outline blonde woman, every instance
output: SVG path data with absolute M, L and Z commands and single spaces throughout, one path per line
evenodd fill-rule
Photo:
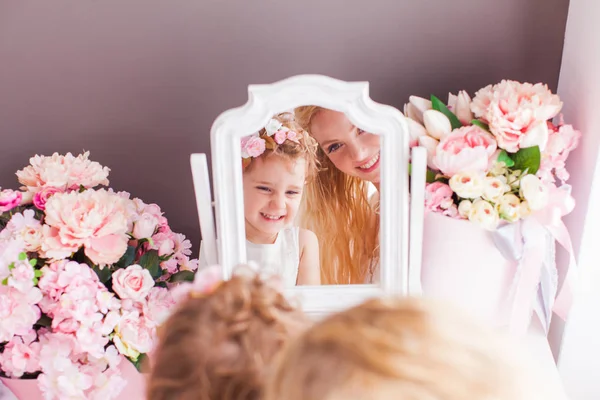
M 370 184 L 379 190 L 380 174 L 379 165 L 380 143 L 379 136 L 362 130 L 351 123 L 343 113 L 314 106 L 306 106 L 295 109 L 295 120 L 316 139 L 319 144 L 317 156 L 322 168 L 314 180 L 308 183 L 305 189 L 303 206 L 300 215 L 301 226 L 315 233 L 319 241 L 322 284 L 351 284 L 370 283 L 378 280 L 379 240 L 378 195 L 369 200 L 368 193 Z
M 540 381 L 536 366 L 524 356 L 526 350 L 516 347 L 508 338 L 478 325 L 452 308 L 420 299 L 375 299 L 322 320 L 302 334 L 284 350 L 267 385 L 265 400 L 526 400 L 553 400 L 564 399 L 563 395 L 552 390 L 551 386 Z

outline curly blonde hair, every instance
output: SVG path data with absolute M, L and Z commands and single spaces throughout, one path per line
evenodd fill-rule
M 300 226 L 312 231 L 317 235 L 320 245 L 321 283 L 326 284 L 363 284 L 379 260 L 379 220 L 368 200 L 368 182 L 346 174 L 335 167 L 322 149 L 318 146 L 317 159 L 321 167 L 314 178 L 308 184 L 304 192 L 304 199 L 300 213 Z M 302 106 L 294 110 L 297 123 L 310 133 L 313 119 L 324 109 L 316 106 Z
M 385 400 L 389 399 L 432 400 L 463 400 L 467 399 L 490 400 L 554 400 L 554 395 L 542 395 L 534 373 L 527 370 L 529 360 L 523 357 L 507 338 L 477 324 L 453 308 L 421 299 L 406 299 L 375 299 L 330 317 L 316 324 L 295 340 L 280 355 L 266 389 L 265 400 Z
M 290 304 L 278 290 L 258 277 L 236 276 L 224 282 L 212 293 L 200 298 L 191 297 L 183 302 L 164 324 L 159 333 L 159 342 L 152 360 L 151 374 L 147 382 L 147 399 L 152 400 L 178 399 L 183 400 L 258 400 L 262 396 L 266 370 L 273 357 L 291 337 L 308 325 L 308 320 L 302 311 Z
M 315 139 L 310 136 L 306 130 L 295 121 L 294 114 L 290 113 L 280 113 L 272 118 L 282 123 L 282 126 L 292 131 L 296 132 L 298 141 L 286 140 L 280 144 L 276 144 L 272 138 L 268 136 L 265 127 L 259 131 L 259 137 L 270 142 L 274 148 L 267 147 L 265 151 L 256 158 L 265 158 L 273 156 L 279 156 L 291 161 L 302 158 L 306 160 L 307 170 L 307 179 L 311 178 L 316 174 L 319 169 L 319 163 L 317 159 L 317 154 L 318 144 Z M 245 160 L 244 171 L 248 172 L 252 170 L 254 157 L 251 157 Z

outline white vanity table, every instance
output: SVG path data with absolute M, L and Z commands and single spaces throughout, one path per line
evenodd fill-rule
M 207 164 L 204 155 L 193 154 L 191 160 L 205 255 L 210 263 L 220 263 L 225 269 L 225 278 L 229 277 L 234 266 L 246 261 L 245 235 L 243 205 L 240 139 L 261 129 L 274 114 L 303 105 L 315 105 L 343 112 L 353 124 L 369 132 L 381 135 L 381 163 L 380 222 L 381 275 L 379 284 L 356 285 L 301 286 L 287 289 L 289 295 L 299 298 L 305 311 L 315 318 L 355 305 L 371 297 L 387 295 L 421 295 L 421 257 L 423 246 L 424 196 L 426 161 L 425 148 L 413 148 L 411 159 L 412 166 L 410 203 L 408 190 L 409 136 L 403 114 L 395 108 L 376 103 L 369 98 L 367 82 L 346 82 L 319 75 L 301 75 L 267 85 L 249 85 L 249 101 L 243 106 L 225 111 L 214 122 L 211 132 L 212 160 L 216 224 L 216 235 L 214 223 Z M 520 340 L 523 350 L 530 353 L 539 366 L 543 381 L 555 389 L 554 393 L 564 393 L 551 350 L 541 324 L 533 323 L 527 333 Z

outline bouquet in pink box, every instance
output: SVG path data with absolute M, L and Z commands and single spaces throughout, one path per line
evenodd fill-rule
M 172 231 L 159 206 L 147 203 L 126 193 L 98 187 L 108 185 L 109 169 L 89 159 L 87 152 L 76 157 L 71 154 L 32 157 L 28 166 L 16 173 L 22 186 L 18 192 L 7 188 L 0 192 L 0 371 L 5 378 L 19 379 L 36 378 L 39 387 L 46 398 L 77 398 L 108 399 L 117 397 L 127 383 L 121 372 L 125 363 L 131 362 L 138 367 L 145 354 L 152 349 L 157 326 L 164 320 L 175 303 L 169 288 L 171 283 L 183 280 L 192 280 L 198 261 L 190 259 L 191 245 L 184 235 Z
M 427 173 L 422 281 L 426 293 L 442 295 L 458 301 L 496 323 L 522 333 L 528 329 L 532 313 L 536 313 L 547 333 L 553 311 L 565 319 L 571 304 L 571 276 L 574 271 L 574 259 L 570 236 L 561 218 L 573 210 L 574 204 L 565 163 L 570 153 L 577 147 L 581 134 L 570 125 L 564 123 L 560 114 L 562 103 L 558 95 L 552 93 L 546 85 L 504 80 L 478 90 L 472 99 L 466 91 L 450 94 L 446 104 L 434 95 L 429 100 L 412 95 L 404 108 L 410 135 L 411 146 L 421 146 L 427 148 Z M 554 257 L 555 242 L 561 244 L 570 254 L 569 266 L 557 266 Z M 559 268 L 566 277 L 562 290 L 558 293 Z
M 404 110 L 411 134 L 411 146 L 419 145 L 428 149 L 429 180 L 426 190 L 426 209 L 451 217 L 470 220 L 489 230 L 494 230 L 501 224 L 514 222 L 544 210 L 562 201 L 561 208 L 564 216 L 572 207 L 564 202 L 570 196 L 570 187 L 566 185 L 569 175 L 565 168 L 565 161 L 572 150 L 576 148 L 581 134 L 570 125 L 563 124 L 562 117 L 556 125 L 551 120 L 558 115 L 563 105 L 558 96 L 554 94 L 544 85 L 504 80 L 497 84 L 488 86 L 476 92 L 473 100 L 464 90 L 455 95 L 450 94 L 446 105 L 434 95 L 429 100 L 412 95 Z

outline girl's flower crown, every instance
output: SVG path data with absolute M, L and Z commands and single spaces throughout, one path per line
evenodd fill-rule
M 290 140 L 296 143 L 300 143 L 299 139 L 300 135 L 296 132 L 286 127 L 279 121 L 275 119 L 270 119 L 262 132 L 241 139 L 241 143 L 242 157 L 244 160 L 258 157 L 264 153 L 266 149 L 275 150 L 277 146 L 283 144 L 286 140 Z

